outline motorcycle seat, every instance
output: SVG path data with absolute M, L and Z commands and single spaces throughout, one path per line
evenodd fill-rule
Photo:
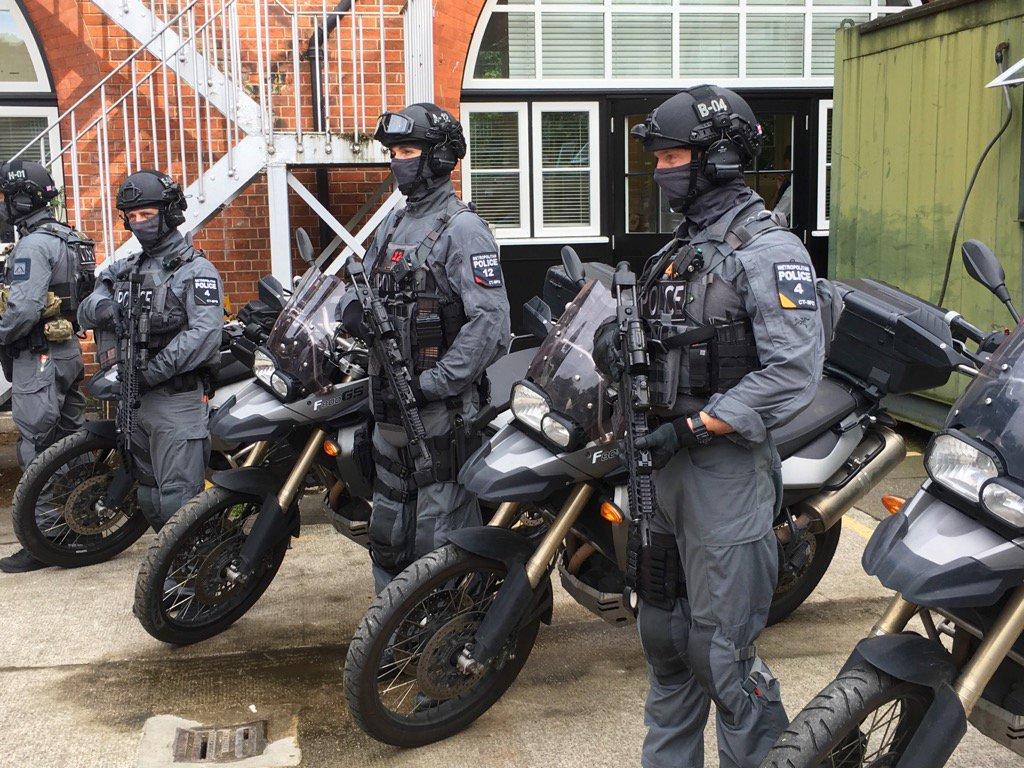
M 844 385 L 826 376 L 820 382 L 814 398 L 811 403 L 787 423 L 771 430 L 772 437 L 782 459 L 789 457 L 823 433 L 827 429 L 852 413 L 860 403 L 860 399 Z

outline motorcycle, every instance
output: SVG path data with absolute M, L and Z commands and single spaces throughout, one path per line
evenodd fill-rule
M 579 292 L 547 334 L 524 379 L 514 386 L 505 425 L 467 462 L 459 480 L 482 500 L 499 504 L 488 526 L 452 533 L 448 544 L 407 567 L 372 603 L 349 646 L 345 670 L 347 703 L 357 724 L 373 738 L 396 746 L 418 746 L 440 740 L 467 727 L 501 697 L 526 662 L 541 624 L 552 621 L 552 571 L 557 569 L 564 589 L 583 606 L 613 625 L 631 624 L 635 617 L 623 597 L 630 515 L 626 475 L 617 443 L 622 428 L 613 405 L 618 393 L 595 369 L 591 354 L 595 330 L 616 312 L 607 284 L 612 268 L 585 280 L 572 249 L 563 249 L 563 268 Z M 886 394 L 928 388 L 946 381 L 957 364 L 951 349 L 933 349 L 912 380 L 891 378 L 874 371 L 859 342 L 849 340 L 845 327 L 858 328 L 858 315 L 848 307 L 869 304 L 896 314 L 909 297 L 890 286 L 866 280 L 836 286 L 846 301 L 815 400 L 789 423 L 771 432 L 783 461 L 784 492 L 776 523 L 782 566 L 800 580 L 800 602 L 812 591 L 835 551 L 841 516 L 905 457 L 905 446 L 880 402 Z M 541 324 L 544 302 L 532 299 L 526 315 Z
M 1024 332 L 1005 286 L 1004 272 L 993 252 L 976 240 L 963 245 L 963 261 L 970 276 L 994 293 L 1008 309 L 1017 327 L 996 348 L 992 338 L 951 312 L 947 317 L 963 359 L 959 370 L 974 378 L 954 404 L 942 430 L 932 437 L 924 456 L 928 478 L 900 510 L 877 526 L 863 554 L 864 570 L 896 593 L 868 637 L 860 641 L 835 679 L 797 715 L 765 759 L 764 766 L 798 768 L 823 765 L 934 768 L 945 765 L 971 723 L 984 734 L 1019 755 L 1024 755 L 1020 735 L 1024 729 L 1024 516 L 1024 468 L 1021 451 L 1020 389 L 1024 365 Z M 924 634 L 907 627 L 916 615 Z M 977 353 L 966 350 L 966 340 L 980 345 Z
M 12 501 L 12 517 L 15 534 L 23 547 L 39 560 L 52 566 L 71 567 L 90 565 L 109 560 L 131 546 L 149 527 L 132 488 L 121 505 L 111 506 L 101 504 L 121 462 L 114 419 L 88 420 L 82 429 L 55 442 L 30 463 L 19 482 Z M 251 349 L 270 330 L 266 328 L 266 314 L 281 310 L 288 291 L 269 275 L 259 281 L 259 300 L 246 306 L 239 314 L 244 319 L 254 304 L 262 313 L 257 322 L 245 323 L 235 320 L 225 324 L 222 336 L 219 365 L 213 383 L 215 390 L 209 401 L 212 416 L 251 380 Z M 86 394 L 105 403 L 117 403 L 120 390 L 115 366 L 106 366 L 89 378 L 84 387 Z M 210 468 L 224 468 L 238 464 L 239 444 L 213 440 Z
M 250 446 L 241 466 L 212 474 L 212 487 L 191 500 L 163 527 L 148 552 L 137 577 L 134 612 L 148 633 L 164 642 L 181 645 L 202 641 L 227 629 L 253 606 L 276 576 L 292 537 L 300 535 L 299 499 L 312 487 L 324 488 L 324 506 L 336 530 L 363 547 L 368 547 L 373 476 L 367 346 L 341 332 L 335 318 L 336 306 L 347 288 L 341 278 L 313 262 L 312 247 L 301 229 L 297 235 L 300 253 L 310 265 L 272 329 L 265 345 L 253 352 L 256 380 L 226 402 L 210 422 L 210 433 L 223 442 Z M 516 352 L 488 369 L 497 396 L 522 374 L 527 358 Z M 485 409 L 470 427 L 483 430 L 498 409 Z

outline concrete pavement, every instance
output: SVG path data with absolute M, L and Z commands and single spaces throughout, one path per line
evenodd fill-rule
M 233 629 L 209 641 L 184 649 L 167 648 L 148 637 L 131 614 L 135 574 L 149 536 L 113 562 L 72 571 L 47 570 L 19 576 L 0 575 L 0 765 L 21 768 L 130 768 L 160 764 L 151 746 L 139 753 L 147 720 L 165 714 L 213 726 L 268 718 L 270 741 L 295 739 L 304 767 L 445 766 L 481 768 L 504 766 L 588 766 L 616 768 L 639 765 L 645 673 L 635 629 L 611 627 L 590 615 L 557 587 L 554 625 L 542 628 L 534 653 L 512 689 L 469 730 L 443 743 L 412 751 L 393 750 L 369 739 L 349 720 L 340 679 L 348 640 L 372 594 L 366 554 L 322 523 L 306 526 L 264 598 Z M 888 594 L 859 568 L 860 556 L 874 520 L 858 511 L 849 515 L 836 559 L 817 592 L 789 621 L 765 633 L 758 647 L 782 681 L 787 709 L 795 712 L 834 676 L 858 638 L 865 634 L 885 605 Z M 1022 761 L 972 730 L 949 764 L 958 768 L 1024 765 Z M 13 542 L 8 514 L 0 510 L 0 553 L 7 554 Z M 716 765 L 713 725 L 707 732 L 708 765 Z M 904 480 L 912 486 L 914 469 L 908 467 Z M 872 494 L 870 505 L 877 508 L 880 491 Z

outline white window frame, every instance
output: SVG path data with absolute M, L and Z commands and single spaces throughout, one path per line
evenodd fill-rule
M 532 107 L 532 157 L 533 165 L 534 237 L 583 237 L 600 235 L 600 137 L 598 128 L 599 106 L 597 102 L 533 102 Z M 543 218 L 543 175 L 541 115 L 545 112 L 587 112 L 590 138 L 589 150 L 590 166 L 590 222 L 583 226 L 563 226 L 559 225 L 545 226 Z
M 10 11 L 14 20 L 20 37 L 27 47 L 36 77 L 36 81 L 18 82 L 0 80 L 0 93 L 44 92 L 48 94 L 52 92 L 51 86 L 43 58 L 32 29 L 16 0 L 0 0 L 0 11 Z M 9 114 L 8 107 L 4 107 L 5 114 Z
M 54 107 L 26 106 L 4 106 L 0 108 L 4 117 L 46 117 L 50 130 L 47 137 L 49 145 L 50 158 L 56 158 L 61 148 L 60 129 L 58 123 L 58 109 Z M 63 182 L 62 163 L 58 160 L 48 167 L 58 189 L 63 189 Z M 64 203 L 67 207 L 68 197 L 65 190 Z M 70 218 L 69 213 L 65 207 L 65 216 Z
M 493 227 L 495 238 L 507 239 L 514 238 L 526 238 L 530 236 L 531 224 L 530 169 L 529 165 L 530 147 L 529 141 L 527 103 L 523 102 L 466 102 L 461 105 L 461 113 L 466 124 L 466 135 L 470 136 L 470 122 L 474 113 L 497 112 L 515 113 L 517 117 L 519 154 L 520 227 Z M 466 201 L 472 201 L 472 141 L 468 141 L 466 154 L 462 161 L 462 184 L 463 196 Z
M 833 108 L 834 101 L 830 99 L 818 101 L 818 138 L 817 201 L 817 227 L 812 234 L 816 236 L 827 236 L 830 229 L 830 221 L 826 213 L 826 189 L 828 176 L 827 171 L 831 164 L 831 159 L 828 155 L 828 114 Z
M 476 25 L 467 57 L 463 83 L 464 90 L 512 90 L 535 89 L 576 91 L 582 88 L 683 88 L 705 83 L 708 76 L 686 77 L 677 76 L 679 64 L 678 37 L 682 17 L 694 14 L 737 13 L 739 20 L 739 75 L 735 77 L 713 77 L 715 84 L 730 88 L 833 87 L 834 76 L 811 76 L 812 14 L 868 14 L 871 19 L 900 12 L 921 4 L 921 0 L 910 0 L 910 6 L 892 7 L 884 5 L 884 0 L 872 0 L 861 5 L 825 5 L 806 0 L 796 5 L 752 5 L 746 0 L 734 0 L 733 4 L 703 4 L 696 0 L 677 0 L 663 4 L 621 4 L 606 0 L 592 4 L 537 2 L 511 0 L 506 4 L 498 5 L 498 0 L 487 0 Z M 591 13 L 605 14 L 605 59 L 604 78 L 547 78 L 543 77 L 541 15 L 542 11 L 580 14 Z M 632 14 L 659 13 L 672 15 L 673 45 L 673 76 L 656 78 L 612 78 L 611 14 L 612 10 Z M 803 14 L 804 27 L 803 76 L 747 77 L 747 18 L 754 14 Z M 492 14 L 504 12 L 534 13 L 535 75 L 531 78 L 488 79 L 474 77 L 480 47 Z

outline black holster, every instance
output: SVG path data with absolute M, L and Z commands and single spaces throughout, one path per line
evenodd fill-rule
M 650 532 L 650 544 L 639 546 L 639 566 L 637 576 L 636 590 L 641 600 L 659 609 L 670 611 L 679 597 L 685 597 L 686 592 L 676 538 L 671 534 Z

